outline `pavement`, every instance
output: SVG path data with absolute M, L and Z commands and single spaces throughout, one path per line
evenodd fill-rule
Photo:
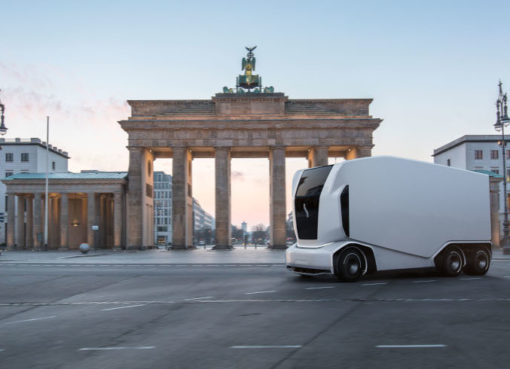
M 94 264 L 121 265 L 125 264 L 136 265 L 160 265 L 169 264 L 173 265 L 200 264 L 213 264 L 276 265 L 285 264 L 285 250 L 275 250 L 264 247 L 246 249 L 241 246 L 230 250 L 214 250 L 210 248 L 200 248 L 188 250 L 174 250 L 156 249 L 131 251 L 93 250 L 86 254 L 76 251 L 4 251 L 0 256 L 0 265 L 4 263 L 51 264 Z M 510 260 L 510 255 L 504 255 L 500 249 L 496 248 L 493 251 L 493 260 Z
M 197 368 L 220 369 L 282 369 L 449 368 L 498 369 L 510 367 L 510 355 L 507 348 L 510 337 L 510 258 L 496 253 L 488 274 L 484 276 L 443 277 L 432 271 L 400 272 L 372 275 L 353 283 L 342 283 L 331 277 L 303 278 L 289 271 L 282 265 L 283 251 L 238 249 L 231 251 L 171 251 L 111 252 L 83 257 L 74 252 L 5 252 L 0 261 L 0 368 L 75 369 L 79 368 L 138 369 Z
M 120 265 L 127 264 L 140 265 L 177 264 L 243 264 L 247 265 L 254 264 L 285 264 L 285 250 L 275 250 L 264 247 L 243 249 L 242 245 L 231 250 L 216 250 L 200 248 L 189 250 L 173 250 L 157 249 L 130 251 L 97 250 L 84 254 L 78 251 L 4 251 L 0 257 L 0 265 L 6 263 L 48 264 L 103 264 Z

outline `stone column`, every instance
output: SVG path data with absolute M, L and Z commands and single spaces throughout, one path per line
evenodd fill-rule
M 34 201 L 32 196 L 28 197 L 27 196 L 27 200 L 26 225 L 26 244 L 27 248 L 33 248 L 34 246 L 33 231 L 33 201 Z
M 192 247 L 192 225 L 191 218 L 192 210 L 189 205 L 189 199 L 191 196 L 191 155 L 188 149 L 184 147 L 173 147 L 173 162 L 172 185 L 172 238 L 172 249 L 184 249 L 188 247 Z
M 114 220 L 114 248 L 118 250 L 121 246 L 122 228 L 122 194 L 119 192 L 114 192 L 114 215 L 113 213 Z
M 95 225 L 96 217 L 95 198 L 95 194 L 94 192 L 90 192 L 88 193 L 87 194 L 87 241 L 90 247 L 97 247 L 94 243 L 94 232 L 97 232 L 92 230 L 92 225 Z
M 8 249 L 12 249 L 14 248 L 15 240 L 15 195 L 13 194 L 8 194 L 7 210 L 8 214 L 7 235 L 7 245 Z
M 66 193 L 61 194 L 60 207 L 60 248 L 65 249 L 69 249 L 69 236 L 68 238 L 69 232 L 69 215 L 68 194 Z
M 42 221 L 43 219 L 42 214 L 41 197 L 42 197 L 41 193 L 34 193 L 34 205 L 33 228 L 33 240 L 34 248 L 40 248 L 41 246 L 40 237 L 39 239 L 38 235 L 43 233 L 43 226 Z
M 348 150 L 345 156 L 345 159 L 348 160 L 357 159 L 355 158 L 370 157 L 371 155 L 371 151 L 372 147 L 368 146 L 360 146 L 358 147 L 354 147 Z
M 215 249 L 232 249 L 231 234 L 231 156 L 229 147 L 217 147 L 215 153 L 215 195 L 216 199 L 215 210 L 216 225 L 215 234 Z
M 314 147 L 309 150 L 308 154 L 308 158 L 309 168 L 320 166 L 328 165 L 328 147 L 322 146 L 318 146 L 320 147 Z
M 128 249 L 141 247 L 143 243 L 143 212 L 142 207 L 144 203 L 143 198 L 145 189 L 142 186 L 142 175 L 143 153 L 143 149 L 139 148 L 129 148 L 128 188 L 127 193 L 127 247 Z
M 25 247 L 25 196 L 18 196 L 17 207 L 17 211 L 16 234 L 16 241 L 17 249 L 24 249 Z
M 269 157 L 270 161 L 270 245 L 271 248 L 280 249 L 286 248 L 286 208 L 285 153 L 285 147 L 275 147 L 271 149 Z

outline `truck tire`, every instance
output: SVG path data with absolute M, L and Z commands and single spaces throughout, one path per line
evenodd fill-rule
M 359 248 L 351 246 L 343 250 L 338 254 L 335 271 L 335 275 L 339 280 L 347 282 L 353 282 L 357 280 L 362 277 L 366 270 L 366 257 L 363 252 Z
M 464 270 L 465 273 L 471 275 L 482 275 L 486 274 L 490 266 L 491 257 L 489 251 L 485 248 L 477 248 L 469 254 L 468 253 L 467 264 Z
M 449 247 L 442 252 L 442 253 L 439 265 L 439 269 L 441 273 L 445 276 L 453 277 L 457 276 L 462 272 L 464 265 L 464 255 L 462 251 L 457 247 Z

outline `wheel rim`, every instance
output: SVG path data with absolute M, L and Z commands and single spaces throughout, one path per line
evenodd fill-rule
M 479 252 L 477 255 L 477 265 L 479 269 L 484 270 L 487 268 L 488 264 L 488 260 L 487 255 L 483 252 Z
M 454 252 L 450 255 L 449 260 L 449 264 L 452 271 L 457 272 L 462 266 L 462 260 L 461 255 L 456 252 Z
M 361 268 L 361 261 L 358 255 L 353 253 L 352 253 L 348 255 L 347 255 L 345 259 L 346 260 L 345 264 L 346 270 L 350 275 L 354 275 L 358 274 Z

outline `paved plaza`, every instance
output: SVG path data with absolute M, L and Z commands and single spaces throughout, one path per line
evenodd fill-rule
M 386 273 L 374 275 L 355 283 L 340 283 L 329 277 L 301 278 L 284 268 L 284 252 L 265 249 L 250 250 L 236 249 L 232 251 L 195 250 L 191 251 L 92 252 L 86 256 L 73 252 L 4 252 L 0 257 L 0 368 L 368 368 L 503 368 L 508 367 L 506 346 L 510 338 L 508 309 L 510 305 L 510 259 L 496 251 L 489 273 L 484 277 L 461 276 L 457 278 L 444 278 L 431 271 Z

